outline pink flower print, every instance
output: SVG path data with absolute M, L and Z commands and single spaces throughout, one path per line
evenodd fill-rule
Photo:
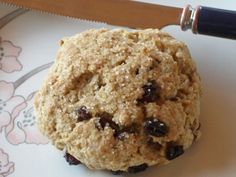
M 6 101 L 11 98 L 14 94 L 14 84 L 12 82 L 0 81 L 0 102 Z
M 48 143 L 48 139 L 40 133 L 35 123 L 35 117 L 33 113 L 32 101 L 34 96 L 35 92 L 31 93 L 25 101 L 25 102 L 20 105 L 26 104 L 24 105 L 28 106 L 21 112 L 19 116 L 15 117 L 14 115 L 14 121 L 13 121 L 8 125 L 6 129 L 7 139 L 11 144 L 15 144 L 15 145 L 23 143 L 34 144 L 46 144 Z
M 11 73 L 16 71 L 20 71 L 22 68 L 22 66 L 18 59 L 19 56 L 21 51 L 21 48 L 16 46 L 10 41 L 2 41 L 0 38 L 0 70 L 5 71 L 3 72 Z
M 14 85 L 13 83 L 4 81 L 0 81 L 0 132 L 2 132 L 4 128 L 8 142 L 15 145 L 23 143 L 36 144 L 44 144 L 48 143 L 48 139 L 45 137 L 40 133 L 35 125 L 35 118 L 33 114 L 32 100 L 35 92 L 34 92 L 27 97 L 27 99 L 21 96 L 17 95 L 15 97 Z
M 7 127 L 10 122 L 15 118 L 13 117 L 17 117 L 22 110 L 26 107 L 26 104 L 24 102 L 24 98 L 20 96 L 14 96 L 6 102 L 4 102 L 0 103 L 1 108 L 0 113 L 0 130 L 4 129 L 3 128 L 3 127 Z
M 13 116 L 16 116 L 27 106 L 23 104 L 25 101 L 25 99 L 21 96 L 14 96 L 14 87 L 13 83 L 4 81 L 0 81 L 0 133 L 3 129 L 4 128 L 8 126 L 8 125 L 11 121 Z
M 14 172 L 14 164 L 13 162 L 9 162 L 8 154 L 6 154 L 1 148 L 0 151 L 0 177 L 6 177 L 12 173 Z

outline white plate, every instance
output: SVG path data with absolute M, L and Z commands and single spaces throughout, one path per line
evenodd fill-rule
M 4 55 L 0 60 L 0 99 L 2 99 L 0 105 L 0 177 L 65 177 L 114 176 L 109 173 L 100 171 L 96 172 L 91 171 L 82 166 L 69 166 L 63 158 L 63 154 L 50 145 L 47 140 L 38 131 L 34 123 L 34 119 L 32 107 L 32 98 L 34 93 L 38 88 L 47 72 L 48 67 L 53 60 L 57 49 L 59 39 L 65 36 L 70 36 L 74 34 L 90 28 L 102 28 L 100 27 L 115 28 L 107 25 L 92 23 L 35 12 L 27 12 L 8 23 L 0 30 L 1 44 L 4 51 Z M 200 140 L 181 157 L 175 160 L 170 164 L 166 166 L 154 167 L 150 168 L 145 172 L 134 175 L 137 177 L 141 176 L 154 177 L 235 177 L 236 173 L 236 71 L 236 41 L 197 35 L 194 35 L 190 32 L 183 32 L 176 26 L 171 26 L 164 29 L 178 39 L 183 41 L 188 45 L 192 55 L 198 65 L 198 69 L 202 79 L 204 90 L 201 107 L 202 136 Z M 146 2 L 152 2 L 181 7 L 189 3 L 194 6 L 199 4 L 236 10 L 236 1 L 232 0 L 225 1 L 207 0 L 192 1 L 182 0 L 178 1 L 170 0 L 151 1 L 146 0 Z M 0 5 L 0 18 L 11 12 L 15 9 L 6 6 Z

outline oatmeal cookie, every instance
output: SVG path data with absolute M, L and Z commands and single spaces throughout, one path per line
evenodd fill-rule
M 61 40 L 60 47 L 54 63 L 50 70 L 48 75 L 41 88 L 36 95 L 34 104 L 37 123 L 42 133 L 47 136 L 58 149 L 66 151 L 66 159 L 72 164 L 82 163 L 91 169 L 107 169 L 117 173 L 124 171 L 132 173 L 141 171 L 147 168 L 148 166 L 166 164 L 173 159 L 181 155 L 200 135 L 199 129 L 200 125 L 199 121 L 201 86 L 200 80 L 194 63 L 185 44 L 175 39 L 166 33 L 155 29 L 129 31 L 120 29 L 111 30 L 103 29 L 93 29 Z

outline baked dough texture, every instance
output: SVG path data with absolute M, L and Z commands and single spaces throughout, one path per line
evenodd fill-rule
M 42 133 L 47 136 L 58 149 L 63 150 L 91 169 L 107 169 L 115 172 L 120 171 L 136 172 L 144 170 L 147 166 L 166 164 L 183 153 L 200 136 L 199 125 L 201 86 L 200 79 L 193 61 L 185 44 L 175 39 L 168 34 L 157 29 L 135 30 L 131 31 L 120 29 L 111 30 L 103 29 L 92 29 L 62 40 L 55 61 L 35 98 L 34 106 L 38 126 Z

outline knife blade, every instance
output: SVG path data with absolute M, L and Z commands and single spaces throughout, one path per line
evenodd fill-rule
M 23 8 L 34 9 L 55 14 L 72 17 L 98 22 L 102 22 L 113 25 L 135 28 L 161 28 L 168 25 L 179 25 L 183 31 L 190 29 L 196 34 L 201 34 L 236 39 L 236 12 L 227 10 L 199 6 L 195 9 L 188 5 L 183 8 L 172 7 L 127 0 L 29 0 L 0 0 L 0 2 L 16 5 Z
M 118 26 L 123 26 L 135 28 L 160 28 L 164 26 L 172 24 L 179 25 L 180 21 L 180 17 L 182 12 L 181 8 L 170 7 L 139 2 L 123 0 L 29 0 L 0 0 L 2 2 L 13 4 L 21 7 L 39 10 L 66 16 L 89 20 L 93 21 L 102 22 Z

